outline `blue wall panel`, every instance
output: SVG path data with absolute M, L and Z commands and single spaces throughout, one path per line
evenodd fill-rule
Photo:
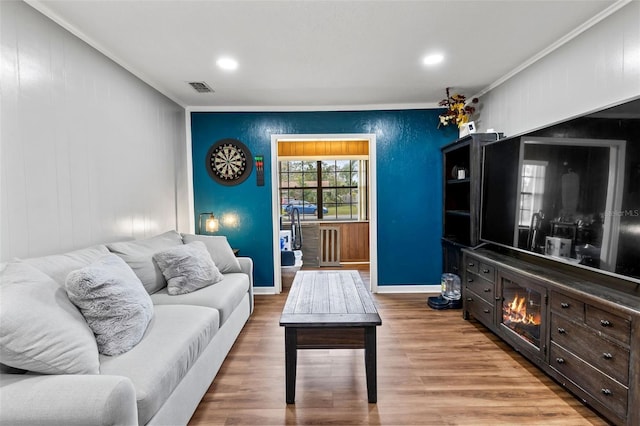
M 442 189 L 440 148 L 457 138 L 457 129 L 449 127 L 437 129 L 439 109 L 417 110 L 314 112 L 251 112 L 241 113 L 195 112 L 191 113 L 192 125 L 193 177 L 195 211 L 197 224 L 198 213 L 212 211 L 219 216 L 226 213 L 235 213 L 240 220 L 237 228 L 221 227 L 220 234 L 226 234 L 232 246 L 241 250 L 241 255 L 252 257 L 254 261 L 256 286 L 274 286 L 272 241 L 271 190 L 271 134 L 308 134 L 375 133 L 377 141 L 378 285 L 426 285 L 439 283 L 442 263 L 440 240 L 442 225 Z M 211 145 L 222 138 L 235 138 L 247 145 L 253 155 L 263 155 L 265 159 L 265 187 L 256 186 L 255 167 L 249 179 L 239 185 L 227 187 L 214 182 L 208 175 L 205 168 L 205 156 Z

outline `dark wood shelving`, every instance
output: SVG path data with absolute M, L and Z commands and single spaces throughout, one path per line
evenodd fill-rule
M 465 216 L 469 217 L 471 216 L 471 212 L 467 210 L 445 210 L 445 214 L 452 215 L 461 216 Z
M 464 178 L 466 179 L 450 179 L 445 182 L 450 185 L 455 184 L 469 183 L 472 181 L 468 178 Z
M 442 240 L 443 254 L 443 272 L 449 272 L 461 274 L 462 248 L 477 245 L 479 241 L 479 219 L 482 149 L 483 144 L 497 140 L 498 135 L 494 133 L 479 133 L 465 136 L 442 148 L 443 162 L 443 236 Z M 462 179 L 457 179 L 457 172 L 457 171 L 464 168 L 466 177 Z

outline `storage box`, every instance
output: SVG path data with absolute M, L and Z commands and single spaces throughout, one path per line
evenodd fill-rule
M 292 234 L 291 230 L 282 230 L 279 232 L 280 240 L 280 250 L 283 251 L 290 251 L 292 250 L 292 246 L 291 242 L 292 238 Z
M 548 255 L 562 257 L 570 257 L 571 253 L 571 239 L 562 238 L 556 237 L 545 237 L 545 254 Z

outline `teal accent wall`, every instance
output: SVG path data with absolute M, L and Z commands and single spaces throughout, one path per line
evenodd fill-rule
M 440 241 L 442 230 L 442 170 L 440 148 L 457 138 L 457 129 L 450 126 L 437 129 L 439 109 L 317 112 L 191 112 L 191 118 L 195 220 L 197 225 L 199 213 L 212 211 L 218 216 L 232 212 L 240 218 L 237 229 L 222 226 L 219 233 L 227 236 L 232 246 L 240 250 L 240 255 L 254 258 L 255 286 L 265 287 L 274 286 L 271 199 L 272 188 L 271 173 L 271 134 L 337 134 L 376 133 L 377 169 L 378 250 L 378 286 L 439 284 L 442 265 L 442 257 Z M 265 186 L 256 186 L 255 166 L 248 180 L 236 186 L 224 186 L 212 181 L 205 168 L 205 156 L 211 145 L 222 138 L 239 138 L 251 151 L 252 155 L 263 155 L 265 163 Z

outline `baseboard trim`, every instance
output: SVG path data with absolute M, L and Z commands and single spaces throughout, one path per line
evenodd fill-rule
M 438 296 L 441 292 L 441 285 L 388 285 L 380 286 L 379 284 L 376 293 L 382 294 L 405 293 L 431 293 Z M 275 287 L 254 287 L 254 295 L 276 295 Z
M 439 295 L 441 292 L 441 285 L 378 285 L 376 292 L 380 294 L 405 293 L 432 293 L 435 295 Z
M 268 287 L 264 287 L 262 286 L 258 287 L 254 286 L 253 289 L 254 295 L 274 295 L 276 294 L 275 287 L 272 286 Z

